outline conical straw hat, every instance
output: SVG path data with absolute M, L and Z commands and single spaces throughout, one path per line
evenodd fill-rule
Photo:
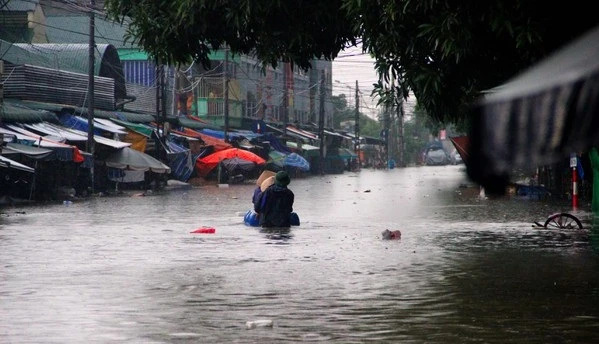
M 264 170 L 259 177 L 256 182 L 257 187 L 258 186 L 261 186 L 263 182 L 263 181 L 272 176 L 275 176 L 276 174 L 277 173 L 269 170 Z
M 274 184 L 275 180 L 275 176 L 270 176 L 264 180 L 260 186 L 262 192 L 263 192 L 270 186 Z

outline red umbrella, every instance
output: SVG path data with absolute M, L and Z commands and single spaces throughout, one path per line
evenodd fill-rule
M 243 149 L 235 148 L 228 148 L 230 149 L 221 150 L 199 159 L 196 162 L 196 167 L 200 176 L 204 177 L 223 160 L 227 159 L 236 158 L 253 162 L 258 165 L 263 164 L 266 162 L 263 158 L 249 151 Z

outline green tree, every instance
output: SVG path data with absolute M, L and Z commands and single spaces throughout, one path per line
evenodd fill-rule
M 349 107 L 348 104 L 347 99 L 345 94 L 338 95 L 334 95 L 330 98 L 333 105 L 333 114 L 334 128 L 338 129 L 341 128 L 341 122 L 346 121 L 351 119 L 353 120 L 355 116 L 355 110 Z
M 579 0 L 567 3 L 527 0 L 382 0 L 374 1 L 352 0 L 291 0 L 279 1 L 223 0 L 105 0 L 109 16 L 128 23 L 128 38 L 141 46 L 159 62 L 168 64 L 189 63 L 192 59 L 209 65 L 208 53 L 225 46 L 234 54 L 253 54 L 266 65 L 275 65 L 284 61 L 306 70 L 313 59 L 334 59 L 340 51 L 361 41 L 364 49 L 375 58 L 380 80 L 375 89 L 381 103 L 397 105 L 411 90 L 426 113 L 440 123 L 451 123 L 467 117 L 468 108 L 483 91 L 498 85 L 570 40 L 598 24 L 592 2 Z
M 421 110 L 416 109 L 414 115 L 407 118 L 404 122 L 404 145 L 405 159 L 407 164 L 417 164 L 422 163 L 421 154 L 426 145 L 429 140 L 429 135 L 431 134 L 431 130 L 425 124 L 428 120 L 425 114 L 423 114 Z
M 333 116 L 336 129 L 340 128 L 341 122 L 350 121 L 355 121 L 355 107 L 349 106 L 345 94 L 341 94 L 337 96 L 333 95 L 330 100 L 333 104 Z M 381 128 L 381 125 L 378 120 L 369 117 L 360 111 L 359 117 L 360 131 L 360 135 L 379 137 Z
M 380 122 L 365 115 L 361 113 L 359 123 L 360 121 L 360 136 L 368 136 L 372 137 L 379 138 L 382 127 Z

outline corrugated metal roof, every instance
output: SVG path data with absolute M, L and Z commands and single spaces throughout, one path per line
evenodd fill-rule
M 48 15 L 46 18 L 46 32 L 49 42 L 56 43 L 89 43 L 89 15 L 70 16 L 62 15 Z M 118 48 L 134 48 L 132 44 L 124 42 L 124 36 L 126 32 L 127 26 L 112 22 L 97 16 L 94 18 L 95 30 L 95 41 L 99 44 L 110 44 Z
M 113 111 L 94 109 L 94 118 L 107 119 L 119 119 L 134 123 L 150 123 L 155 121 L 154 115 L 145 113 L 137 113 L 117 110 Z M 65 111 L 77 115 L 87 117 L 88 113 L 88 107 L 80 107 L 49 103 L 24 101 L 22 103 L 23 107 L 27 107 L 33 109 L 41 109 L 56 112 L 61 112 Z M 52 113 L 57 120 L 56 115 Z M 34 123 L 39 121 L 33 121 Z
M 4 7 L 0 7 L 0 11 L 34 11 L 36 7 L 39 3 L 39 0 L 28 0 L 24 1 L 20 0 L 10 0 Z
M 87 101 L 89 78 L 87 74 L 60 70 L 27 64 L 21 65 L 14 65 L 6 62 L 6 72 L 1 76 L 4 83 L 4 96 L 8 98 L 65 104 L 76 106 L 83 106 Z M 95 76 L 95 104 L 96 108 L 111 110 L 115 108 L 116 87 L 114 78 Z
M 80 73 L 88 73 L 89 57 L 89 44 L 37 44 L 15 43 L 6 47 L 6 55 L 2 56 L 5 61 L 15 64 L 31 64 L 44 67 Z M 105 52 L 111 48 L 108 44 L 96 44 L 95 54 L 94 74 L 98 76 L 101 66 L 101 62 Z

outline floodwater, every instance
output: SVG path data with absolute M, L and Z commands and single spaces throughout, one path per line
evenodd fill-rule
M 296 194 L 295 208 L 302 224 L 287 231 L 267 231 L 243 225 L 243 215 L 250 207 L 253 185 L 209 186 L 144 197 L 100 197 L 70 204 L 58 204 L 3 209 L 0 224 L 0 343 L 281 343 L 304 342 L 341 343 L 599 343 L 599 258 L 586 230 L 544 230 L 531 226 L 555 212 L 570 210 L 566 201 L 556 203 L 510 198 L 482 199 L 477 188 L 468 185 L 463 165 L 361 171 L 291 180 L 290 187 Z M 383 241 L 381 231 L 401 229 L 401 240 Z M 202 226 L 215 227 L 215 234 L 189 233 Z M 247 329 L 248 322 L 260 325 L 260 320 L 272 320 L 272 326 Z

